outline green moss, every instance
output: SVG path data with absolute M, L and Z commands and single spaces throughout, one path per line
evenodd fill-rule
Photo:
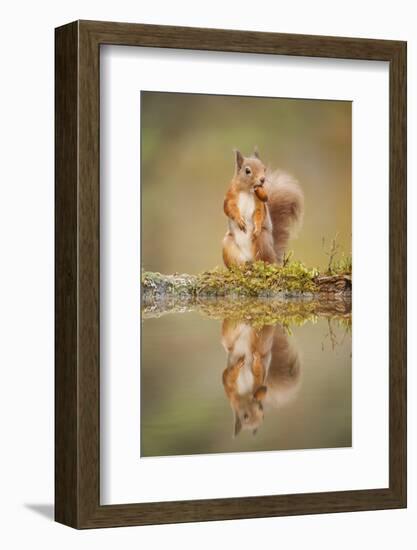
M 214 295 L 237 294 L 243 296 L 259 296 L 273 294 L 280 292 L 291 293 L 314 293 L 317 289 L 314 279 L 318 274 L 317 269 L 309 269 L 299 262 L 294 261 L 284 267 L 259 261 L 242 266 L 234 266 L 230 269 L 220 268 L 204 272 L 197 277 L 196 288 L 196 294 Z
M 352 275 L 352 256 L 346 256 L 342 254 L 341 258 L 332 265 L 329 274 L 336 275 Z

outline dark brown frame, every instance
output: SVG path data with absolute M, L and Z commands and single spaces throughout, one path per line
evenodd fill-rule
M 56 260 L 55 475 L 55 521 L 77 528 L 90 528 L 321 513 L 398 508 L 406 508 L 406 42 L 252 32 L 104 22 L 77 21 L 56 29 L 55 101 L 56 117 Z M 119 505 L 99 505 L 99 364 L 99 59 L 100 45 L 109 44 L 331 58 L 389 61 L 390 97 L 390 238 L 389 421 L 389 488 L 319 493 Z

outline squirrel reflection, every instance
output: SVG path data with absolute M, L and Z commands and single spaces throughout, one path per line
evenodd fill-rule
M 295 396 L 300 386 L 301 377 L 300 359 L 297 351 L 282 326 L 267 326 L 257 329 L 247 323 L 231 321 L 225 318 L 222 328 L 222 343 L 227 353 L 227 366 L 223 373 L 223 383 L 225 391 L 231 405 L 234 417 L 234 436 L 238 435 L 241 430 L 250 430 L 255 435 L 264 418 L 264 407 L 279 407 L 291 401 Z

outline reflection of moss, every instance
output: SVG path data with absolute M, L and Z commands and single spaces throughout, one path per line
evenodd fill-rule
M 292 326 L 300 326 L 308 322 L 315 323 L 320 316 L 332 320 L 337 320 L 344 328 L 349 329 L 351 325 L 351 304 L 350 300 L 322 302 L 316 300 L 304 301 L 285 301 L 266 298 L 242 298 L 236 299 L 230 298 L 208 297 L 192 298 L 187 299 L 175 297 L 170 299 L 142 306 L 142 319 L 158 317 L 168 313 L 178 313 L 190 311 L 196 311 L 205 317 L 218 320 L 227 319 L 239 322 L 245 322 L 257 328 L 267 325 L 273 325 L 280 324 L 288 328 Z
M 281 301 L 258 299 L 239 300 L 217 299 L 197 302 L 195 309 L 205 316 L 216 319 L 228 319 L 239 322 L 245 322 L 257 328 L 261 328 L 266 325 L 273 325 L 280 324 L 287 328 L 291 326 L 301 326 L 308 322 L 316 323 L 318 318 L 322 316 L 331 319 L 339 320 L 349 327 L 351 323 L 350 303 L 339 304 L 339 308 L 327 308 L 318 302 L 312 301 L 305 302 Z

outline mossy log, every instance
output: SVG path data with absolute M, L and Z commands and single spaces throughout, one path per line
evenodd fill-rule
M 181 274 L 165 275 L 158 273 L 142 272 L 142 295 L 144 300 L 170 296 L 195 297 L 203 296 L 216 297 L 269 297 L 280 298 L 284 300 L 299 299 L 343 300 L 351 295 L 352 285 L 351 273 L 320 273 L 315 269 L 310 269 L 298 262 L 282 267 L 261 262 L 245 265 L 247 266 L 228 269 L 219 268 L 196 275 Z
M 309 269 L 297 262 L 284 267 L 257 262 L 240 268 L 226 269 L 217 269 L 197 275 L 179 274 L 168 275 L 146 272 L 142 273 L 142 312 L 144 316 L 158 316 L 159 313 L 171 311 L 186 311 L 190 309 L 196 309 L 214 312 L 214 316 L 220 316 L 238 310 L 237 314 L 240 319 L 245 311 L 261 310 L 264 317 L 266 310 L 275 312 L 278 317 L 284 317 L 290 315 L 350 316 L 352 281 L 350 273 L 338 273 L 322 274 L 314 269 Z M 228 310 L 222 312 L 222 307 Z

